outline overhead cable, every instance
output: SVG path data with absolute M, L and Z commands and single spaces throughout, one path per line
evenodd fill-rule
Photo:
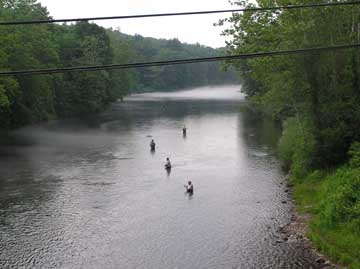
M 175 16 L 198 15 L 212 14 L 221 13 L 248 12 L 267 11 L 284 10 L 288 10 L 310 8 L 330 7 L 341 6 L 346 6 L 360 4 L 360 0 L 356 1 L 339 2 L 327 3 L 322 3 L 299 5 L 274 6 L 272 7 L 257 7 L 234 9 L 221 10 L 201 11 L 188 12 L 168 13 L 149 14 L 135 15 L 116 16 L 100 17 L 76 18 L 66 19 L 60 19 L 38 20 L 10 21 L 0 21 L 0 26 L 13 25 L 45 24 L 54 23 L 76 22 L 87 21 L 109 20 L 122 19 L 134 19 L 141 18 L 158 17 Z
M 13 71 L 0 71 L 0 76 L 8 76 L 31 75 L 52 74 L 69 72 L 78 71 L 92 71 L 105 70 L 126 69 L 150 67 L 161 66 L 198 63 L 220 61 L 257 58 L 262 57 L 266 57 L 284 55 L 299 54 L 304 53 L 319 52 L 340 50 L 360 47 L 360 43 L 355 43 L 357 44 L 352 44 L 333 46 L 310 48 L 307 48 L 288 50 L 265 52 L 252 53 L 233 55 L 212 57 L 196 58 L 149 62 L 121 64 L 95 65 L 88 66 L 68 67 L 53 68 L 39 69 L 23 70 Z

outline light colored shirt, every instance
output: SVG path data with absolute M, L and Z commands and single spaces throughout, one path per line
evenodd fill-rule
M 187 191 L 193 191 L 193 185 L 191 184 L 189 185 L 187 185 L 186 189 L 187 187 Z

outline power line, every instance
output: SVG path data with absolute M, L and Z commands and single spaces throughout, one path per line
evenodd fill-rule
M 315 4 L 297 5 L 278 6 L 272 7 L 259 7 L 249 8 L 233 9 L 223 10 L 201 11 L 190 12 L 168 13 L 149 14 L 135 15 L 118 16 L 100 17 L 76 18 L 68 19 L 61 19 L 39 20 L 15 21 L 0 21 L 0 26 L 11 25 L 21 25 L 38 24 L 59 23 L 70 22 L 91 21 L 104 20 L 127 19 L 131 19 L 144 18 L 155 17 L 176 16 L 197 15 L 214 14 L 219 13 L 242 12 L 269 11 L 280 10 L 287 10 L 309 8 L 329 7 L 353 5 L 360 4 L 360 1 L 350 1 L 346 2 L 322 3 Z
M 210 57 L 198 58 L 182 59 L 176 60 L 160 61 L 137 63 L 119 64 L 97 65 L 86 66 L 70 67 L 55 68 L 39 69 L 25 70 L 11 71 L 6 71 L 0 72 L 0 76 L 8 76 L 31 75 L 52 74 L 69 72 L 78 71 L 93 71 L 104 70 L 127 69 L 148 67 L 163 66 L 172 65 L 187 64 L 209 62 L 229 60 L 233 60 L 254 58 L 275 56 L 282 55 L 295 54 L 315 52 L 319 52 L 340 50 L 360 47 L 360 42 L 355 44 L 351 44 L 334 46 L 311 48 L 306 48 L 290 50 L 275 51 L 267 52 L 251 53 L 235 55 L 225 56 Z

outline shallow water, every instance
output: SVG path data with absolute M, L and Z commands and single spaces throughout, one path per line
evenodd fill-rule
M 12 143 L 0 147 L 0 268 L 59 268 L 308 268 L 315 265 L 301 246 L 289 243 L 277 244 L 277 229 L 290 221 L 292 203 L 282 204 L 284 200 L 290 200 L 280 184 L 283 176 L 273 151 L 280 131 L 268 121 L 255 119 L 240 110 L 240 104 L 244 101 L 237 85 L 226 87 L 203 88 L 171 93 L 154 93 L 135 95 L 115 105 L 106 113 L 80 120 L 58 121 L 39 126 L 22 129 L 12 134 Z M 194 183 L 194 193 L 191 197 L 185 193 L 184 185 L 189 179 Z M 170 157 L 173 167 L 170 173 L 165 172 L 164 165 L 166 157 Z M 156 141 L 156 152 L 150 152 L 149 143 L 152 138 Z M 184 123 L 188 130 L 186 138 L 181 135 Z

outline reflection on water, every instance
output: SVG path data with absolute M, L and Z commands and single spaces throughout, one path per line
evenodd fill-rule
M 152 93 L 133 96 L 122 103 L 115 104 L 107 113 L 78 120 L 57 121 L 37 127 L 24 128 L 11 135 L 13 143 L 0 146 L 0 267 L 67 268 L 306 268 L 313 264 L 303 249 L 289 243 L 276 245 L 276 228 L 290 220 L 290 204 L 280 203 L 288 198 L 279 185 L 282 176 L 273 151 L 280 131 L 268 121 L 259 121 L 240 111 L 239 107 L 243 99 L 238 87 L 204 88 L 172 93 Z M 194 195 L 184 194 L 184 186 L 189 180 L 194 183 Z M 170 157 L 173 167 L 170 174 L 164 168 L 166 157 Z M 151 138 L 156 141 L 156 151 L 150 152 L 149 145 Z M 187 128 L 187 137 L 183 136 L 182 129 L 185 124 Z

